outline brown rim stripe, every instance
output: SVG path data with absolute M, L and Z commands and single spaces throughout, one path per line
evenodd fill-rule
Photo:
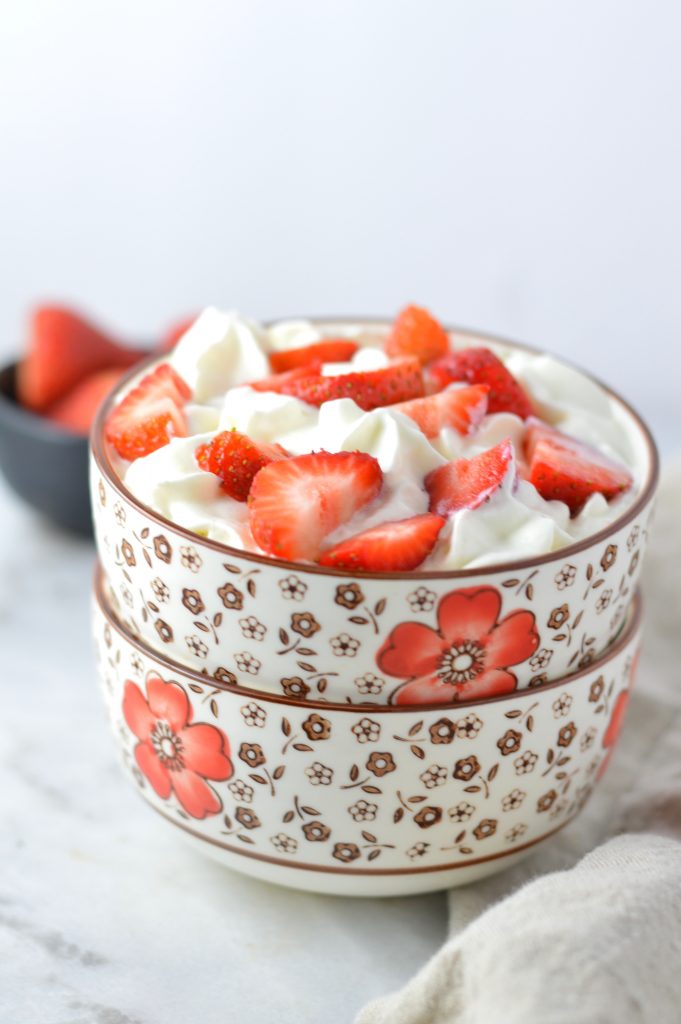
M 225 851 L 270 864 L 318 873 L 358 876 L 392 876 L 425 874 L 455 870 L 498 860 L 524 851 L 553 836 L 572 822 L 581 813 L 581 808 L 559 826 L 524 844 L 484 857 L 475 858 L 464 862 L 426 866 L 418 868 L 377 869 L 369 868 L 349 868 L 298 863 L 265 854 L 261 854 L 232 846 L 217 839 L 203 835 L 167 814 L 148 801 L 138 790 L 138 796 L 161 817 L 193 837 Z
M 128 386 L 129 382 L 147 367 L 160 360 L 157 354 L 131 368 L 101 407 L 94 422 L 91 434 L 91 449 L 99 470 L 120 496 L 164 529 L 173 531 L 178 535 L 196 544 L 213 549 L 223 555 L 261 564 L 277 566 L 283 570 L 334 577 L 361 579 L 413 579 L 422 580 L 448 578 L 453 580 L 510 571 L 520 571 L 557 560 L 556 555 L 567 558 L 607 539 L 637 516 L 654 494 L 659 476 L 659 456 L 655 442 L 647 426 L 638 413 L 618 394 L 598 379 L 561 357 L 560 362 L 575 369 L 597 384 L 631 416 L 640 430 L 647 447 L 649 458 L 649 475 L 643 490 L 631 508 L 609 526 L 577 543 L 546 555 L 467 570 L 414 571 L 409 573 L 352 573 L 336 569 L 328 569 L 315 565 L 278 559 L 230 547 L 208 538 L 204 538 L 162 516 L 137 500 L 119 478 L 111 463 L 103 439 L 104 423 L 117 395 Z M 483 333 L 460 327 L 446 327 L 449 333 L 467 335 L 482 342 L 487 341 L 538 354 L 546 354 L 538 348 L 488 333 Z M 363 323 L 376 326 L 390 326 L 390 319 L 366 316 L 357 318 L 347 317 L 324 317 L 308 318 L 313 323 Z
M 438 704 L 407 706 L 363 703 L 356 704 L 327 702 L 312 700 L 303 701 L 271 692 L 222 683 L 209 675 L 204 675 L 171 660 L 152 649 L 132 634 L 118 621 L 108 605 L 102 589 L 103 569 L 97 562 L 93 590 L 99 609 L 111 627 L 115 629 L 125 642 L 135 647 L 147 657 L 163 666 L 165 670 L 182 678 L 192 679 L 205 686 L 208 681 L 213 688 L 255 699 L 261 702 L 298 708 L 304 710 L 309 708 L 358 713 L 370 711 L 372 715 L 389 713 L 418 714 L 422 712 L 439 711 L 443 714 L 464 708 L 520 699 L 557 688 L 570 686 L 588 674 L 599 671 L 628 645 L 641 628 L 643 604 L 638 588 L 632 600 L 634 610 L 629 616 L 629 620 L 617 639 L 602 656 L 577 673 L 545 684 L 487 698 L 456 702 L 452 704 Z

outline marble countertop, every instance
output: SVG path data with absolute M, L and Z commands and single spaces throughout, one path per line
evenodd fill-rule
M 443 895 L 373 901 L 321 897 L 273 887 L 232 873 L 191 850 L 142 803 L 120 771 L 97 690 L 89 628 L 89 591 L 94 562 L 94 546 L 53 529 L 13 498 L 0 479 L 0 765 L 0 1022 L 13 1024 L 214 1024 L 238 1020 L 254 1024 L 348 1024 L 365 1001 L 402 985 L 444 940 L 447 911 Z

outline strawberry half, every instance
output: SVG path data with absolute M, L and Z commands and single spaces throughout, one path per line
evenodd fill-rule
M 87 377 L 101 370 L 115 368 L 126 369 L 141 360 L 145 353 L 120 345 L 82 318 L 68 309 L 44 306 L 37 309 L 32 317 L 27 354 L 18 366 L 17 377 L 17 397 L 25 407 L 41 412 L 67 394 L 76 385 Z
M 351 398 L 365 411 L 394 404 L 423 396 L 424 387 L 420 364 L 416 358 L 404 359 L 377 370 L 326 377 L 320 374 L 304 376 L 290 380 L 276 390 L 292 395 L 312 405 L 321 406 L 324 402 L 342 398 Z
M 626 491 L 632 485 L 633 479 L 628 470 L 589 445 L 565 434 L 537 420 L 532 420 L 528 425 L 525 442 L 525 453 L 529 468 L 528 478 L 545 500 L 559 500 L 567 504 L 572 515 L 577 514 L 591 494 L 600 493 L 609 500 Z
M 399 313 L 393 324 L 392 329 L 385 343 L 385 351 L 392 358 L 403 356 L 414 356 L 424 365 L 442 356 L 449 351 L 450 343 L 449 335 L 444 328 L 427 310 L 411 304 Z
M 350 360 L 359 347 L 356 342 L 346 339 L 324 339 L 318 342 L 306 346 L 279 352 L 272 352 L 269 357 L 270 365 L 274 373 L 280 373 L 307 366 L 313 363 L 336 362 L 344 362 Z
M 337 453 L 315 452 L 271 463 L 259 472 L 253 482 L 249 497 L 249 515 L 252 534 L 257 544 L 269 554 L 283 559 L 316 561 L 324 538 L 379 494 L 382 483 L 382 472 L 375 457 L 359 452 L 343 452 Z
M 286 390 L 291 382 L 319 374 L 322 366 L 322 362 L 314 362 L 301 367 L 296 368 L 280 373 L 269 376 L 256 381 L 249 382 L 248 386 L 257 391 L 263 392 L 290 393 Z
M 430 498 L 429 508 L 431 512 L 445 516 L 462 509 L 473 509 L 478 507 L 490 498 L 502 483 L 513 461 L 513 446 L 511 440 L 507 438 L 494 447 L 469 459 L 457 459 L 429 473 L 425 480 L 425 486 Z
M 397 411 L 401 412 L 411 418 L 428 438 L 436 437 L 444 427 L 449 427 L 464 435 L 469 434 L 479 426 L 487 411 L 488 401 L 488 388 L 483 384 L 444 391 L 434 395 L 399 404 L 393 407 Z
M 441 516 L 427 513 L 404 520 L 385 523 L 354 536 L 326 551 L 319 560 L 320 565 L 349 571 L 386 572 L 408 571 L 417 568 L 430 553 L 445 522 Z
M 272 462 L 288 457 L 288 454 L 280 444 L 259 444 L 235 430 L 228 430 L 218 434 L 209 442 L 198 447 L 196 451 L 196 460 L 201 469 L 220 477 L 222 489 L 237 501 L 246 501 L 255 475 L 265 466 Z
M 122 369 L 106 369 L 91 375 L 80 382 L 69 393 L 47 409 L 44 415 L 53 422 L 75 433 L 87 435 L 100 405 L 124 373 Z
M 492 351 L 483 347 L 453 351 L 427 368 L 429 380 L 437 391 L 453 382 L 462 381 L 472 384 L 486 384 L 489 388 L 489 396 L 488 413 L 506 412 L 513 413 L 524 419 L 532 415 L 533 411 L 531 403 L 524 389 Z
M 105 426 L 105 436 L 123 459 L 132 460 L 144 456 L 167 444 L 172 437 L 187 436 L 187 424 L 183 406 L 191 394 L 190 389 L 168 364 L 161 364 L 141 380 L 110 413 Z

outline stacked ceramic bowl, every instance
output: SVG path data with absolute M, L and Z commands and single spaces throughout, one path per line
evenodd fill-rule
M 92 442 L 92 501 L 100 562 L 95 584 L 94 621 L 100 676 L 116 742 L 130 777 L 148 803 L 180 832 L 226 865 L 261 878 L 299 888 L 349 895 L 398 895 L 461 884 L 501 869 L 575 818 L 605 769 L 622 724 L 639 652 L 642 618 L 636 584 L 648 535 L 657 474 L 657 456 L 647 428 L 625 403 L 611 395 L 636 439 L 647 469 L 639 495 L 622 516 L 600 533 L 541 557 L 469 570 L 356 575 L 247 553 L 192 533 L 142 505 L 121 482 L 103 439 L 103 426 L 116 394 L 101 411 Z M 465 699 L 453 702 L 447 688 L 431 683 L 446 661 L 450 679 L 469 682 Z

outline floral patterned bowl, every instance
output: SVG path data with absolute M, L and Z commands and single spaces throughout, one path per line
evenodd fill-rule
M 467 883 L 506 867 L 573 819 L 580 811 L 606 767 L 621 728 L 638 659 L 641 629 L 641 603 L 635 597 L 624 630 L 605 656 L 566 679 L 485 700 L 417 708 L 302 702 L 290 697 L 234 686 L 174 664 L 130 634 L 106 606 L 100 575 L 95 585 L 94 628 L 101 684 L 115 738 L 127 772 L 150 805 L 197 846 L 227 866 L 262 879 L 302 889 L 349 896 L 409 894 Z
M 297 564 L 236 550 L 190 532 L 140 504 L 119 479 L 103 441 L 103 424 L 117 391 L 100 412 L 93 434 L 91 480 L 93 513 L 100 559 L 109 581 L 117 616 L 132 633 L 173 660 L 209 673 L 217 680 L 299 698 L 414 705 L 483 698 L 552 681 L 589 665 L 617 637 L 634 592 L 647 539 L 658 468 L 655 445 L 644 423 L 615 395 L 645 454 L 649 474 L 635 503 L 608 529 L 554 553 L 492 567 L 468 570 L 354 575 L 306 564 Z M 500 340 L 469 336 L 471 342 Z

